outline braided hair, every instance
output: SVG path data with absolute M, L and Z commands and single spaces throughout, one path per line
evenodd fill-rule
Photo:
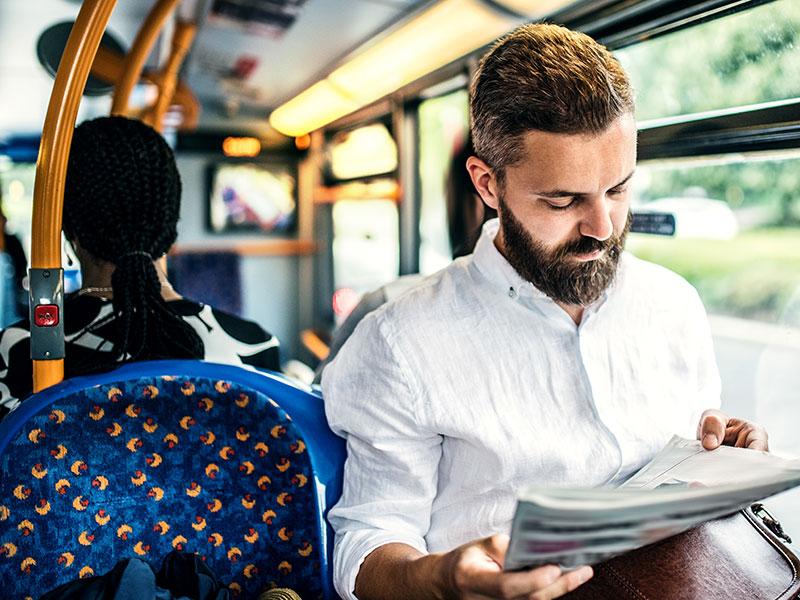
M 64 198 L 63 229 L 70 239 L 77 239 L 83 248 L 97 258 L 116 265 L 112 277 L 114 329 L 112 360 L 146 360 L 164 358 L 204 358 L 203 342 L 193 328 L 171 309 L 161 295 L 161 286 L 153 259 L 164 255 L 175 241 L 180 207 L 181 184 L 173 154 L 166 142 L 156 131 L 141 122 L 117 116 L 110 116 L 84 122 L 75 129 L 68 164 Z

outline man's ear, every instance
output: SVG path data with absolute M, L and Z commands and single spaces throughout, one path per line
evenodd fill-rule
M 466 166 L 474 186 L 484 203 L 491 208 L 497 210 L 499 203 L 499 198 L 497 180 L 496 176 L 492 168 L 478 157 L 474 156 L 470 156 L 466 162 Z

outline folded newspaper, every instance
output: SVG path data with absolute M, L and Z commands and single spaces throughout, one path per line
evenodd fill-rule
M 560 565 L 566 568 L 599 562 L 613 556 L 666 538 L 691 528 L 703 522 L 735 512 L 761 499 L 800 485 L 800 459 L 786 459 L 768 453 L 724 446 L 712 451 L 705 451 L 699 442 L 675 436 L 654 459 L 618 488 L 528 488 L 520 496 L 512 525 L 511 540 L 504 567 L 510 570 L 550 563 Z

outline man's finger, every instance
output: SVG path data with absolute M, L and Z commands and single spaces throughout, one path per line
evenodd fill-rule
M 768 436 L 766 430 L 760 425 L 739 419 L 731 418 L 728 422 L 724 444 L 733 446 L 761 451 L 768 451 Z
M 530 600 L 550 600 L 561 596 L 573 590 L 590 579 L 593 575 L 593 571 L 591 567 L 585 566 L 565 574 L 558 578 L 555 582 L 543 589 L 531 594 Z
M 510 536 L 503 534 L 496 534 L 482 540 L 481 546 L 488 556 L 492 558 L 501 568 L 505 560 L 505 556 L 510 542 Z
M 494 572 L 489 570 L 471 569 L 462 576 L 459 587 L 463 592 L 481 594 L 493 598 L 515 598 L 521 596 L 526 597 L 533 591 L 546 588 L 558 580 L 562 570 L 553 564 L 526 571 L 512 572 Z
M 766 430 L 763 428 L 757 426 L 747 434 L 743 447 L 754 450 L 765 451 L 765 452 L 769 451 L 768 442 L 768 436 Z
M 705 449 L 710 450 L 717 448 L 722 442 L 725 436 L 725 431 L 728 420 L 727 416 L 720 411 L 712 409 L 704 412 L 701 418 L 698 430 L 698 439 L 701 440 L 702 444 Z

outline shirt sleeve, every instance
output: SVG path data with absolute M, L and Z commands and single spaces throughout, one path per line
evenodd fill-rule
M 423 553 L 427 551 L 424 538 L 429 528 L 432 503 L 436 493 L 442 437 L 423 424 L 423 400 L 420 388 L 398 348 L 397 340 L 382 310 L 366 317 L 333 362 L 324 370 L 322 382 L 326 413 L 331 429 L 347 440 L 347 458 L 344 470 L 343 494 L 328 515 L 335 532 L 334 559 L 334 583 L 338 593 L 344 600 L 355 600 L 354 585 L 361 563 L 370 552 L 383 545 L 394 542 L 407 544 Z
M 387 300 L 386 294 L 383 287 L 375 290 L 364 295 L 345 320 L 334 333 L 329 349 L 329 355 L 320 363 L 315 371 L 315 376 L 314 383 L 319 383 L 324 369 L 336 356 L 341 348 L 352 334 L 357 326 L 365 316 L 383 305 Z

